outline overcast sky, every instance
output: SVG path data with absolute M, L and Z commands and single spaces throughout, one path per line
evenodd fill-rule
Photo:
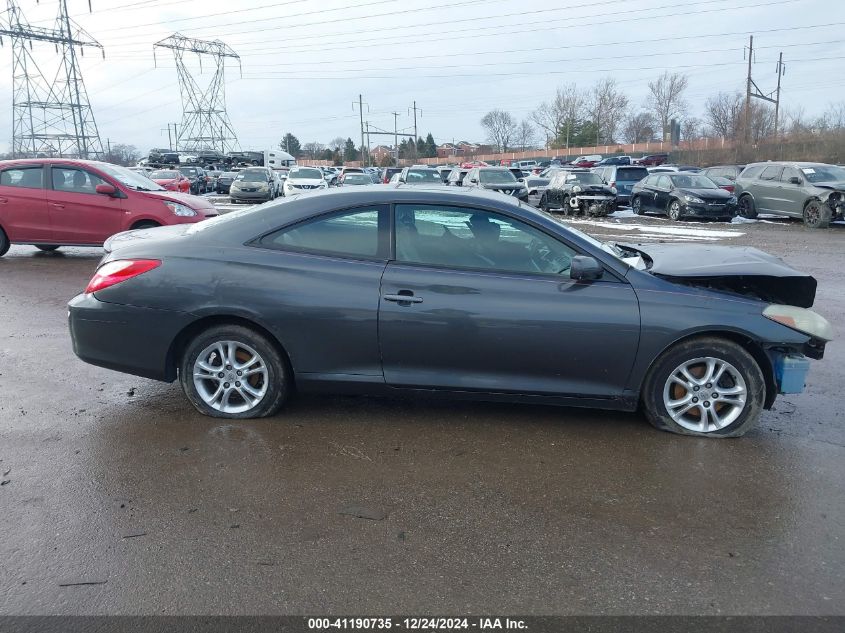
M 240 54 L 243 76 L 236 62 L 228 64 L 226 78 L 228 112 L 243 149 L 273 148 L 287 130 L 304 142 L 327 142 L 338 136 L 360 138 L 358 115 L 351 105 L 363 93 L 365 118 L 375 127 L 393 130 L 393 112 L 399 112 L 399 128 L 413 129 L 409 109 L 415 99 L 422 113 L 418 120 L 421 135 L 431 131 L 438 143 L 457 139 L 484 141 L 479 119 L 494 107 L 524 119 L 561 84 L 575 82 L 586 89 L 598 77 L 612 75 L 637 107 L 645 101 L 648 82 L 666 69 L 688 74 L 690 114 L 702 117 L 705 97 L 719 91 L 744 90 L 746 69 L 743 51 L 750 33 L 755 35 L 754 77 L 761 89 L 774 90 L 777 53 L 783 50 L 787 71 L 782 83 L 784 108 L 803 107 L 808 114 L 818 114 L 832 102 L 845 100 L 845 35 L 845 0 L 593 0 L 360 0 L 93 0 L 90 14 L 87 0 L 67 0 L 72 17 L 105 47 L 105 60 L 89 49 L 82 60 L 83 75 L 103 141 L 131 143 L 143 151 L 167 144 L 166 124 L 181 120 L 181 104 L 173 56 L 159 49 L 154 67 L 153 43 L 178 31 L 194 38 L 222 40 Z M 0 120 L 0 139 L 11 139 L 11 49 L 6 38 L 0 52 L 0 99 L 5 100 L 7 115 Z M 58 10 L 58 0 L 17 0 L 30 23 L 50 27 Z M 37 43 L 35 53 L 46 74 L 54 74 L 59 60 L 51 45 Z M 192 63 L 199 83 L 208 82 L 210 64 Z M 373 145 L 393 138 L 373 139 Z

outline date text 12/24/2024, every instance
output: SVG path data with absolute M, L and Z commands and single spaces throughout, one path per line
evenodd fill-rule
M 460 630 L 524 630 L 528 628 L 524 620 L 511 618 L 489 617 L 466 618 L 425 617 L 389 618 L 369 617 L 339 617 L 335 618 L 308 618 L 308 630 L 342 630 L 361 631 L 365 630 L 378 631 L 385 631 L 399 629 L 418 631 Z

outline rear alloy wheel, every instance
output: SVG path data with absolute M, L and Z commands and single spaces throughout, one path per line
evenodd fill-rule
M 635 215 L 642 215 L 644 211 L 643 212 L 642 202 L 640 197 L 634 197 L 631 202 L 631 206 L 632 210 Z
M 803 213 L 804 224 L 809 228 L 828 228 L 831 220 L 831 209 L 817 200 L 812 200 L 805 205 Z
M 673 200 L 668 204 L 667 214 L 670 219 L 674 221 L 678 221 L 682 218 L 681 207 L 681 203 L 677 200 Z
M 9 240 L 5 232 L 0 227 L 0 258 L 7 253 L 11 245 Z
M 286 362 L 273 344 L 263 336 L 248 328 L 234 325 L 224 325 L 211 328 L 190 341 L 184 352 L 180 368 L 180 380 L 186 396 L 199 412 L 213 417 L 237 419 L 266 417 L 274 414 L 281 408 L 289 393 L 290 380 Z
M 59 247 L 59 245 L 43 245 L 35 244 L 36 248 L 42 251 L 47 252 L 51 252 L 56 251 Z
M 671 349 L 656 361 L 645 384 L 642 396 L 645 412 L 652 425 L 661 430 L 682 434 L 715 437 L 734 437 L 742 435 L 758 422 L 765 399 L 765 383 L 762 371 L 753 357 L 744 349 L 731 341 L 715 338 L 701 338 L 685 342 Z
M 550 209 L 546 195 L 544 194 L 541 198 L 539 204 L 539 208 L 544 212 L 549 213 Z
M 565 196 L 562 201 L 561 211 L 563 215 L 568 216 L 572 214 L 572 209 L 570 205 L 570 198 L 567 196 Z
M 739 198 L 737 214 L 741 217 L 749 219 L 755 219 L 758 215 L 754 201 L 748 194 Z

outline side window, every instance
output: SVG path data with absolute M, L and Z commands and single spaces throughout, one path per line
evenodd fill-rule
M 658 177 L 656 185 L 659 189 L 666 190 L 670 189 L 671 185 L 671 182 L 668 176 L 662 175 Z
M 20 167 L 7 169 L 0 172 L 0 186 L 7 186 L 40 189 L 44 188 L 43 177 L 43 166 Z
M 766 180 L 770 181 L 778 179 L 784 167 L 777 165 L 770 165 L 765 168 L 760 175 L 760 180 Z
M 100 184 L 106 184 L 105 181 L 92 173 L 78 168 L 53 166 L 51 170 L 52 172 L 52 184 L 54 190 L 61 191 L 79 193 L 95 194 L 96 186 Z
M 781 176 L 780 180 L 784 182 L 789 182 L 791 178 L 796 177 L 803 182 L 803 178 L 795 167 L 785 167 Z
M 396 220 L 396 257 L 398 261 L 456 268 L 470 268 L 523 273 L 568 274 L 572 257 L 577 254 L 573 249 L 533 227 L 499 214 L 475 209 L 419 204 L 401 204 L 395 206 Z
M 260 239 L 258 243 L 265 247 L 303 251 L 310 253 L 369 258 L 383 256 L 386 260 L 387 250 L 387 234 L 388 209 L 385 205 L 355 209 L 318 217 L 271 233 Z

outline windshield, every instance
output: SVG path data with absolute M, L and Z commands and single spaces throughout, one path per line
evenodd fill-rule
M 616 181 L 629 182 L 635 182 L 647 177 L 649 173 L 647 169 L 643 168 L 624 168 L 626 169 L 619 168 L 616 173 Z
M 322 179 L 323 177 L 322 173 L 318 169 L 310 168 L 294 168 L 289 173 L 289 178 L 312 179 Z
M 677 174 L 669 176 L 674 186 L 679 188 L 702 189 L 719 189 L 708 177 L 690 174 Z
M 412 169 L 408 171 L 406 178 L 406 182 L 411 183 L 441 183 L 442 181 L 439 172 L 434 170 L 422 169 Z
M 367 184 L 372 184 L 372 179 L 365 174 L 356 174 L 352 173 L 345 176 L 343 180 L 344 184 L 354 184 L 358 185 Z
M 590 172 L 576 172 L 568 175 L 566 179 L 567 182 L 571 182 L 576 181 L 581 184 L 594 185 L 600 185 L 604 183 L 597 174 Z
M 828 165 L 814 165 L 811 167 L 803 167 L 801 170 L 807 180 L 812 183 L 840 181 L 845 181 L 845 169 L 836 166 Z
M 504 170 L 480 170 L 479 177 L 481 183 L 509 183 L 516 182 L 516 178 L 511 171 L 502 169 Z
M 196 168 L 182 167 L 178 169 L 180 170 L 179 171 L 187 176 L 193 176 L 197 175 L 198 172 Z
M 179 172 L 170 170 L 159 170 L 151 173 L 150 178 L 154 179 L 169 180 L 174 179 L 178 179 L 181 175 Z
M 266 182 L 268 179 L 268 175 L 266 171 L 258 169 L 246 169 L 246 170 L 239 172 L 236 179 L 247 182 Z
M 134 172 L 124 167 L 107 163 L 97 163 L 97 167 L 110 176 L 114 178 L 127 187 L 134 190 L 143 191 L 160 191 L 164 189 L 155 183 L 148 177 Z

